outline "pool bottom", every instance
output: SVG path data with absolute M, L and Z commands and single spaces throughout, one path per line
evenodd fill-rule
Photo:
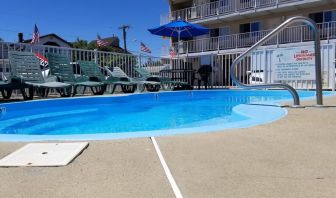
M 110 133 L 84 134 L 62 135 L 31 135 L 9 134 L 0 134 L 0 141 L 5 142 L 20 142 L 43 141 L 50 141 L 54 140 L 61 141 L 70 141 L 93 140 L 108 140 L 115 139 L 136 138 L 156 136 L 168 136 L 180 134 L 203 133 L 210 132 L 221 131 L 229 129 L 244 128 L 252 127 L 258 125 L 270 123 L 282 118 L 287 115 L 287 110 L 283 108 L 276 106 L 268 105 L 242 104 L 234 107 L 232 113 L 250 118 L 230 123 L 223 123 L 223 118 L 216 118 L 200 122 L 197 123 L 197 126 L 193 125 L 193 127 L 184 126 L 185 128 L 163 130 L 143 131 L 138 132 L 138 131 L 122 133 Z

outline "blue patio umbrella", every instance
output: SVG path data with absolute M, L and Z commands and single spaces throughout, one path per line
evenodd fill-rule
M 155 35 L 177 38 L 180 40 L 182 38 L 191 38 L 191 37 L 203 35 L 209 33 L 209 29 L 202 26 L 186 22 L 187 21 L 180 20 L 176 20 L 178 21 L 171 22 L 169 23 L 156 28 L 150 29 L 148 29 L 148 31 Z
M 182 20 L 178 20 L 174 21 L 156 28 L 150 29 L 148 29 L 148 31 L 155 35 L 157 35 L 167 37 L 177 38 L 178 40 L 178 45 L 179 43 L 181 38 L 191 38 L 191 37 L 203 35 L 209 33 L 209 29 L 205 27 L 187 22 Z M 179 58 L 179 54 L 178 52 L 178 56 Z

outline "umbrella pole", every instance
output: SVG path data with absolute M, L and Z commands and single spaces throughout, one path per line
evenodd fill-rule
M 179 52 L 180 46 L 180 35 L 181 31 L 179 29 L 178 34 L 178 55 L 177 53 L 178 57 L 178 60 L 177 58 L 178 62 L 178 66 L 177 64 L 178 68 L 176 69 L 181 69 L 180 66 Z

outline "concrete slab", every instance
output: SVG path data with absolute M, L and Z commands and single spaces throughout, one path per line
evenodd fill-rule
M 84 150 L 89 144 L 88 142 L 78 142 L 74 143 L 32 143 L 28 144 L 14 152 L 6 156 L 0 160 L 0 167 L 6 167 L 27 166 L 39 166 L 43 167 L 52 166 L 66 166 Z
M 335 197 L 336 191 L 336 139 L 336 98 L 326 99 L 327 108 L 318 108 L 288 109 L 289 113 L 285 118 L 270 124 L 245 129 L 229 130 L 224 132 L 166 137 L 157 138 L 159 145 L 169 167 L 184 197 L 245 197 L 255 198 L 268 197 L 319 197 L 330 198 Z
M 43 198 L 47 197 L 54 198 L 74 197 L 89 198 L 95 197 L 99 198 L 150 197 L 174 198 L 174 194 L 163 171 L 162 167 L 151 142 L 148 138 L 142 138 L 140 139 L 134 139 L 120 140 L 91 142 L 89 147 L 71 163 L 67 166 L 59 167 L 29 167 L 7 168 L 0 168 L 0 197 L 23 198 Z M 16 149 L 24 145 L 23 143 L 0 143 L 0 157 L 4 156 Z

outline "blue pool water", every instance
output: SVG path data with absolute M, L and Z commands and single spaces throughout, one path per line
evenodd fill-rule
M 229 128 L 246 127 L 273 121 L 286 115 L 286 111 L 280 107 L 257 105 L 245 105 L 249 104 L 262 104 L 291 99 L 291 95 L 286 91 L 257 91 L 235 90 L 222 90 L 218 91 L 167 92 L 156 94 L 137 94 L 122 96 L 87 97 L 36 101 L 6 104 L 0 105 L 5 109 L 0 118 L 0 140 L 35 140 L 58 139 L 98 139 L 163 135 L 182 133 L 213 131 Z M 309 98 L 314 96 L 315 92 L 303 91 L 299 92 L 300 98 Z

